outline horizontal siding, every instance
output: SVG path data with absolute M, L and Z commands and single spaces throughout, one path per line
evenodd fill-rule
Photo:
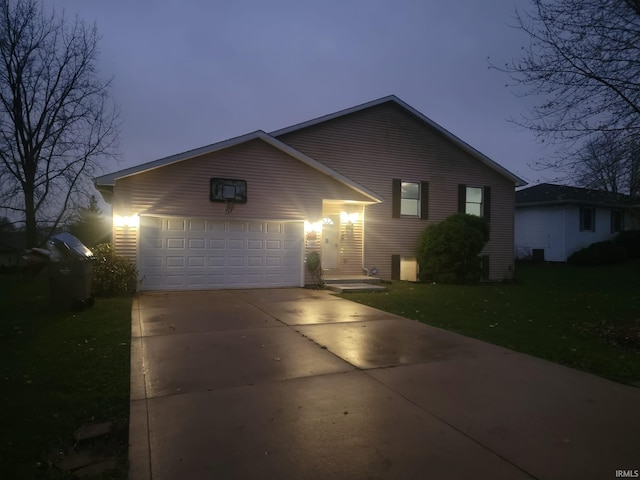
M 546 261 L 565 261 L 565 211 L 565 206 L 551 206 L 549 207 L 522 207 L 516 209 L 515 218 L 515 243 L 517 256 L 530 256 L 533 249 L 544 249 Z
M 458 184 L 492 187 L 491 220 L 492 235 L 484 253 L 490 255 L 490 278 L 496 280 L 510 278 L 513 273 L 515 187 L 514 183 L 467 153 L 437 132 L 394 104 L 384 104 L 281 136 L 279 139 L 372 190 L 383 198 L 384 203 L 366 206 L 365 268 L 377 267 L 382 278 L 391 278 L 391 255 L 414 256 L 419 234 L 428 224 L 438 222 L 457 212 Z M 414 182 L 429 181 L 429 220 L 413 218 L 392 219 L 392 177 Z
M 163 215 L 185 217 L 228 218 L 266 220 L 315 220 L 321 218 L 324 199 L 363 201 L 371 200 L 343 184 L 260 140 L 255 140 L 237 146 L 117 180 L 115 184 L 113 199 L 113 215 Z M 209 201 L 209 184 L 212 177 L 242 179 L 247 181 L 247 203 L 235 205 L 232 213 L 226 215 L 224 203 Z M 135 258 L 135 237 L 114 234 L 116 249 Z
M 300 219 L 319 218 L 322 212 L 322 199 L 357 200 L 369 200 L 348 187 L 259 140 L 255 140 L 245 144 L 117 180 L 114 195 L 114 210 L 124 215 L 133 213 L 163 215 L 216 217 L 225 216 L 225 203 L 209 201 L 209 182 L 212 177 L 243 179 L 247 181 L 247 203 L 235 205 L 232 217 L 263 219 Z
M 113 233 L 113 238 L 114 240 L 113 244 L 117 253 L 127 258 L 131 261 L 135 263 L 137 254 L 137 228 L 117 227 L 114 226 Z

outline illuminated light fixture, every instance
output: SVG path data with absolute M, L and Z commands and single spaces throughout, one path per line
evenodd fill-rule
M 340 216 L 341 220 L 341 222 L 346 224 L 346 223 L 350 222 L 355 223 L 359 220 L 359 214 L 358 212 L 350 213 L 345 212 L 341 212 Z
M 138 228 L 140 220 L 138 215 L 124 216 L 118 215 L 114 215 L 113 220 L 114 226 L 118 227 L 133 228 Z
M 322 227 L 322 223 L 320 222 L 314 222 L 312 223 L 308 221 L 304 221 L 304 233 L 306 234 L 312 232 L 318 233 L 321 231 Z

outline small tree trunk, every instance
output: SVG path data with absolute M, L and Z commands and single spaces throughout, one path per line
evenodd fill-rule
M 26 247 L 29 248 L 37 247 L 39 243 L 35 207 L 34 192 L 32 188 L 25 188 L 24 192 L 25 200 L 25 218 L 26 240 Z

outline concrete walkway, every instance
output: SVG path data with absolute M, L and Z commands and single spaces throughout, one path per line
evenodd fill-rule
M 335 297 L 326 292 L 297 289 L 153 293 L 140 295 L 134 302 L 132 328 L 130 450 L 130 476 L 131 480 L 208 479 L 534 479 L 615 479 L 617 470 L 640 469 L 640 390 L 425 325 Z

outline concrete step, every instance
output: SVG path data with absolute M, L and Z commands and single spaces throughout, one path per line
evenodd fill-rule
M 380 283 L 380 279 L 375 277 L 365 276 L 339 276 L 325 275 L 324 278 L 325 284 L 376 284 Z
M 326 288 L 333 291 L 337 293 L 359 293 L 370 292 L 387 291 L 386 287 L 369 283 L 327 283 Z

